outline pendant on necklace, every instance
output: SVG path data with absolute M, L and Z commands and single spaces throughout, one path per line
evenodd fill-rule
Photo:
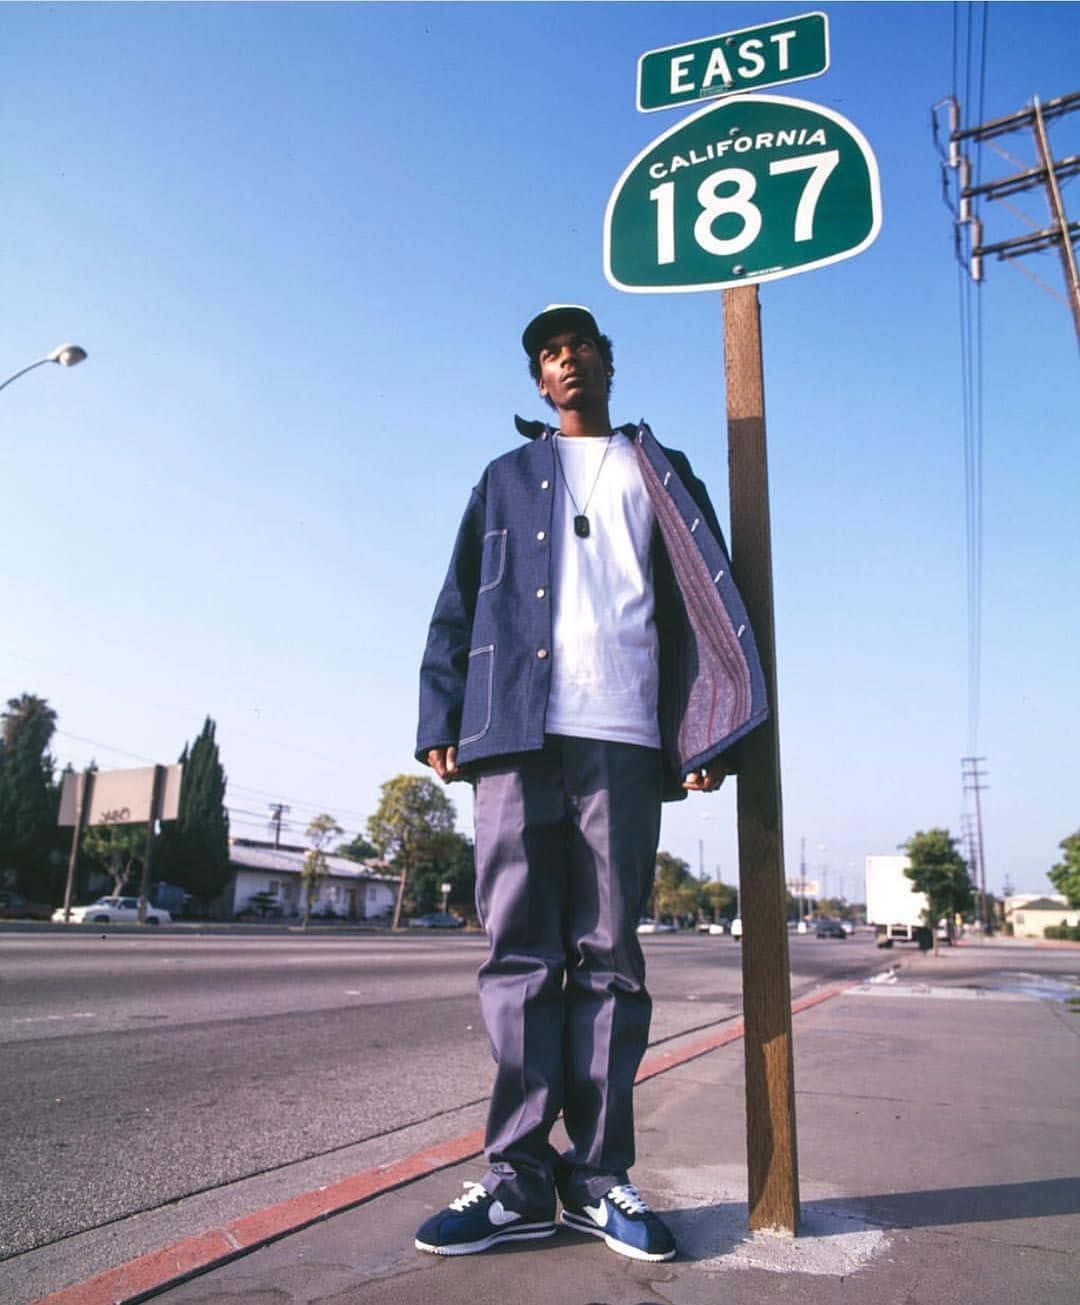
M 589 537 L 590 533 L 590 524 L 586 515 L 582 513 L 575 516 L 574 521 L 574 529 L 575 533 L 578 537 L 583 539 Z

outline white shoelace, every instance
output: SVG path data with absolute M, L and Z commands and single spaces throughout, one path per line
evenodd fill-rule
M 625 1212 L 632 1215 L 648 1213 L 649 1208 L 636 1187 L 631 1184 L 613 1186 L 606 1195 L 616 1206 Z
M 450 1209 L 460 1213 L 470 1206 L 476 1204 L 489 1194 L 481 1184 L 474 1181 L 466 1181 L 462 1184 L 466 1189 L 466 1193 L 450 1203 Z

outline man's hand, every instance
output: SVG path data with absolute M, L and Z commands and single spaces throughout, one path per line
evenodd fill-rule
M 720 760 L 715 760 L 706 766 L 698 768 L 688 774 L 684 780 L 682 786 L 689 791 L 712 792 L 718 789 L 722 784 L 728 772 Z
M 427 754 L 427 764 L 435 770 L 441 780 L 447 784 L 451 782 L 459 776 L 456 758 L 457 750 L 455 746 L 451 745 L 430 749 Z

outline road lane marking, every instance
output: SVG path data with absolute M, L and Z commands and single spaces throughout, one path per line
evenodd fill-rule
M 62 1014 L 56 1014 L 34 1017 L 13 1017 L 9 1022 L 13 1024 L 29 1024 L 47 1022 L 59 1022 L 72 1019 L 79 1019 L 96 1018 L 96 1012 L 71 1012 Z

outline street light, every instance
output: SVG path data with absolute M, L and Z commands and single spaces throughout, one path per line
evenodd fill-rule
M 0 383 L 0 390 L 31 370 L 46 363 L 56 363 L 65 367 L 73 367 L 87 358 L 87 352 L 79 346 L 68 343 L 61 345 L 54 349 L 50 353 L 16 372 Z

